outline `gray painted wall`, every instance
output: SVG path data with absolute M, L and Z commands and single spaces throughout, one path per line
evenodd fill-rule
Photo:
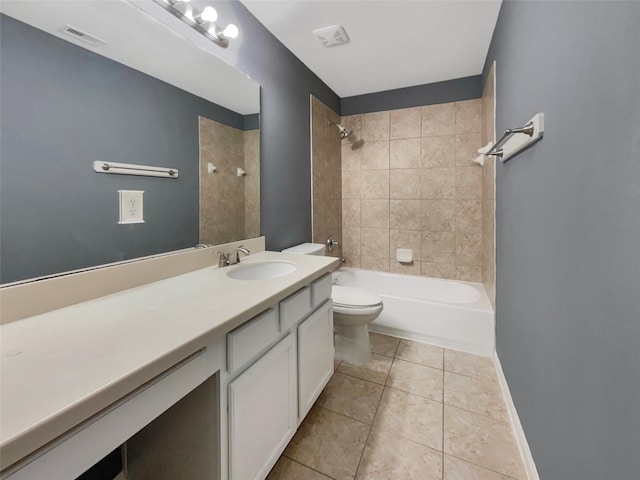
M 640 254 L 640 2 L 504 2 L 484 71 L 497 59 L 497 133 L 524 123 L 537 112 L 545 112 L 546 131 L 543 140 L 497 169 L 497 351 L 542 480 L 634 480 L 640 477 Z
M 466 100 L 480 98 L 482 94 L 482 75 L 477 75 L 458 79 L 374 93 L 342 98 L 340 102 L 340 115 L 349 115 L 382 111 Z
M 1 154 L 0 203 L 1 283 L 192 246 L 198 243 L 198 114 L 243 129 L 242 116 L 141 73 L 2 15 L 0 19 L 1 45 Z M 175 180 L 130 176 L 98 175 L 91 168 L 94 160 L 178 167 L 181 175 Z M 144 190 L 145 224 L 118 226 L 118 189 Z
M 266 236 L 266 246 L 268 250 L 279 250 L 297 244 L 311 241 L 311 172 L 310 149 L 310 94 L 314 95 L 335 111 L 339 111 L 339 97 L 272 35 L 241 3 L 237 2 L 227 2 L 242 33 L 244 44 L 249 46 L 240 51 L 238 57 L 227 60 L 261 84 L 261 233 Z

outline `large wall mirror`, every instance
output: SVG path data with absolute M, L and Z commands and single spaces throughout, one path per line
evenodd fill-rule
M 259 202 L 259 85 L 215 56 L 216 45 L 203 38 L 194 42 L 194 31 L 160 8 L 152 14 L 125 0 L 75 2 L 6 0 L 1 3 L 0 84 L 2 141 L 0 148 L 0 280 L 1 284 L 206 244 L 222 243 L 260 235 Z M 178 179 L 94 173 L 93 161 L 124 163 L 179 169 Z M 119 224 L 119 190 L 143 191 L 143 224 Z M 62 32 L 68 26 L 104 41 L 97 47 Z

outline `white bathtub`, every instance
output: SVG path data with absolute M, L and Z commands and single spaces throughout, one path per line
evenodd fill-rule
M 344 267 L 333 274 L 335 282 L 340 285 L 356 286 L 376 293 L 382 297 L 384 304 L 384 309 L 380 317 L 369 324 L 370 331 L 377 332 L 452 348 L 486 356 L 492 356 L 495 348 L 495 318 L 494 313 L 482 284 L 380 272 Z

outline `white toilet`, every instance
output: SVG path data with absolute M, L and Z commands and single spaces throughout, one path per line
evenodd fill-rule
M 379 316 L 383 309 L 382 299 L 376 294 L 359 288 L 348 286 L 333 285 L 332 290 L 335 348 L 335 358 L 355 365 L 367 363 L 371 360 L 371 350 L 368 331 L 368 324 Z M 313 255 L 324 255 L 325 248 L 323 244 L 306 243 L 283 250 L 284 253 L 291 253 Z

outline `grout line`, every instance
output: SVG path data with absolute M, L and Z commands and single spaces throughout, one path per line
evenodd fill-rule
M 373 419 L 371 423 L 367 423 L 367 422 L 357 418 L 344 414 L 323 406 L 322 407 L 318 406 L 317 408 L 320 408 L 329 412 L 342 416 L 351 420 L 353 420 L 368 426 L 371 427 L 373 423 Z M 374 420 L 375 418 L 375 413 L 374 415 Z
M 450 369 L 444 368 L 443 369 L 444 371 L 455 374 L 460 375 L 471 378 L 493 378 L 480 374 L 482 375 L 473 375 L 457 372 Z
M 327 408 L 322 406 L 318 406 L 314 404 L 313 408 L 317 408 L 323 410 L 324 410 L 333 414 L 341 416 L 350 420 L 352 420 L 367 426 L 370 427 L 371 425 L 361 420 L 359 420 L 349 416 L 342 413 L 336 412 Z
M 369 429 L 367 436 L 365 440 L 364 447 L 360 456 L 356 470 L 356 475 L 366 447 L 372 429 L 372 425 L 366 423 L 361 421 L 337 412 L 335 412 L 326 408 L 318 406 L 314 404 L 314 408 L 327 411 L 335 415 L 338 415 L 353 421 L 355 421 L 364 425 Z M 334 479 L 325 473 L 308 466 L 300 462 L 297 462 L 322 474 L 330 478 Z M 285 457 L 290 459 L 296 461 L 289 457 Z M 376 412 L 377 414 L 377 407 Z M 375 420 L 375 413 L 374 418 Z
M 375 422 L 384 392 L 385 387 L 383 385 L 383 392 L 378 401 L 372 422 L 370 426 L 369 432 L 365 441 L 364 447 L 360 456 L 354 477 L 357 477 L 358 472 L 366 449 L 373 429 L 373 423 Z
M 497 376 L 486 375 L 482 374 L 476 375 L 464 373 L 459 372 L 451 369 L 451 367 L 449 368 L 443 368 L 444 371 L 450 373 L 467 377 L 472 378 L 487 379 L 494 380 L 498 381 Z
M 357 477 L 362 461 L 363 458 L 370 438 L 373 427 L 373 425 L 370 425 L 369 431 L 365 440 L 364 447 L 360 456 L 355 472 L 354 479 Z
M 399 348 L 400 344 L 402 340 L 403 339 L 399 339 L 398 343 L 397 344 L 393 354 L 393 358 L 396 358 L 397 352 Z
M 431 398 L 412 392 L 404 390 L 402 390 L 398 388 L 387 385 L 385 385 L 385 389 L 386 388 L 407 394 L 416 396 L 425 400 L 427 400 L 436 403 L 442 404 L 444 403 L 439 400 L 438 400 Z
M 372 350 L 371 354 L 382 356 L 386 358 L 390 358 L 392 359 L 395 357 L 393 356 L 386 355 L 384 354 L 378 353 Z
M 335 478 L 319 470 L 294 459 L 286 456 L 285 454 L 281 455 L 293 462 L 303 466 L 320 474 L 332 480 L 335 480 Z
M 396 360 L 397 359 L 393 358 L 391 364 L 389 371 L 385 380 L 385 385 L 384 383 L 385 388 L 387 385 L 388 387 L 389 381 L 390 374 L 393 368 L 393 366 Z
M 387 377 L 388 379 L 389 372 L 387 372 L 384 383 L 379 383 L 375 381 L 367 379 L 364 379 L 355 375 L 343 372 L 335 372 L 334 375 L 336 373 L 363 381 L 371 383 L 377 385 L 381 386 L 385 386 L 386 382 Z
M 443 368 L 418 362 L 419 361 L 409 360 L 404 358 L 398 357 L 394 357 L 395 359 L 409 363 L 411 363 L 417 365 L 425 366 L 431 368 L 441 371 L 443 371 Z
M 380 402 L 379 398 L 374 415 L 370 423 L 367 422 L 358 418 L 356 418 L 350 415 L 333 410 L 325 405 L 318 405 L 317 402 L 313 405 L 326 410 L 335 413 L 354 420 L 358 421 L 367 425 L 372 425 Z M 384 390 L 384 386 L 376 383 L 365 380 L 359 379 L 356 377 L 351 377 L 363 382 L 369 383 L 377 387 L 382 387 Z M 382 392 L 380 397 L 381 399 Z M 340 374 L 343 375 L 345 374 Z
M 439 454 L 441 455 L 445 453 L 441 450 L 438 449 L 420 442 L 397 433 L 392 433 L 386 432 L 382 429 L 381 433 L 386 436 L 403 440 L 405 441 L 429 450 L 435 454 Z
M 367 447 L 371 433 L 373 429 L 373 424 L 378 414 L 381 402 L 384 395 L 384 391 L 387 387 L 386 388 L 386 383 L 388 379 L 391 368 L 393 364 L 393 359 L 392 364 L 389 369 L 389 371 L 385 379 L 385 384 L 383 385 L 383 389 L 382 394 L 379 399 L 376 408 L 371 426 L 369 432 L 365 441 L 365 446 L 360 457 L 356 471 L 356 477 L 360 466 L 360 465 L 364 456 L 364 453 Z
M 443 383 L 442 391 L 443 395 L 443 399 L 442 403 L 451 407 L 454 407 L 467 412 L 474 413 L 481 416 L 486 417 L 501 423 L 506 423 L 507 425 L 511 425 L 511 422 L 508 420 L 501 420 L 485 413 L 479 412 L 470 408 L 465 407 L 452 403 L 448 402 L 444 400 L 444 385 Z M 508 419 L 509 417 L 509 410 L 505 404 L 503 399 L 498 397 L 497 400 L 503 405 Z M 453 373 L 453 375 L 459 375 L 458 373 L 448 372 L 446 373 Z M 466 377 L 466 375 L 461 375 L 467 378 L 478 378 L 476 377 Z M 468 395 L 469 391 L 464 393 Z
M 474 414 L 494 421 L 507 426 L 511 428 L 511 424 L 509 421 L 505 422 L 490 416 L 474 411 L 455 405 L 447 403 L 444 403 L 444 405 L 461 410 L 465 412 Z
M 516 478 L 490 468 L 486 466 L 469 460 L 458 456 L 447 453 L 444 453 L 449 456 L 473 465 L 498 474 L 508 479 L 513 480 L 519 480 Z

